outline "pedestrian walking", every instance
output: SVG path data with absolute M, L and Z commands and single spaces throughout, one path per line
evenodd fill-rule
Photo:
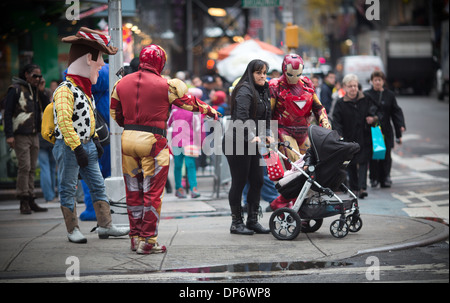
M 372 187 L 376 187 L 379 185 L 384 188 L 391 187 L 392 182 L 390 177 L 390 173 L 392 162 L 391 152 L 394 145 L 394 130 L 396 139 L 399 145 L 402 143 L 402 133 L 406 130 L 404 114 L 402 110 L 398 104 L 394 93 L 388 89 L 384 87 L 386 79 L 384 73 L 381 71 L 374 71 L 371 75 L 372 88 L 363 92 L 380 108 L 380 124 L 384 137 L 386 148 L 385 160 L 371 160 L 369 166 L 370 171 L 369 176 Z M 394 129 L 391 127 L 393 123 Z
M 50 202 L 54 201 L 58 194 L 55 192 L 57 176 L 56 169 L 56 162 L 53 156 L 52 149 L 53 151 L 53 144 L 44 139 L 40 133 L 39 136 L 39 152 L 38 159 L 40 170 L 40 184 L 44 198 L 46 202 Z M 59 82 L 55 80 L 51 81 L 49 90 L 45 88 L 45 80 L 44 77 L 40 84 L 39 89 L 45 93 L 48 99 L 52 102 L 53 100 L 53 94 L 59 84 Z
M 378 121 L 377 108 L 370 98 L 367 98 L 358 88 L 358 77 L 353 74 L 347 74 L 343 80 L 343 85 L 346 92 L 343 98 L 339 99 L 336 103 L 333 115 L 333 127 L 343 138 L 344 142 L 355 142 L 359 144 L 360 150 L 355 155 L 347 168 L 350 189 L 356 193 L 361 198 L 368 196 L 366 183 L 368 166 L 372 153 L 371 125 Z
M 336 80 L 336 76 L 334 72 L 330 71 L 326 74 L 326 75 L 323 80 L 323 82 L 320 88 L 320 100 L 325 109 L 328 115 L 330 113 L 333 101 L 333 90 L 335 86 Z
M 122 147 L 122 167 L 125 184 L 127 208 L 130 225 L 131 250 L 139 254 L 163 253 L 167 248 L 157 242 L 159 224 L 163 193 L 169 170 L 169 149 L 166 137 L 167 121 L 171 105 L 175 105 L 183 109 L 204 114 L 218 119 L 218 112 L 211 107 L 190 94 L 186 85 L 179 79 L 165 79 L 161 75 L 167 59 L 164 49 L 157 45 L 152 44 L 143 48 L 140 54 L 140 60 L 139 70 L 122 78 L 115 84 L 111 97 L 110 113 L 112 118 L 124 129 L 121 139 Z
M 39 136 L 41 128 L 41 116 L 45 108 L 50 101 L 43 91 L 38 89 L 43 77 L 40 66 L 33 64 L 27 64 L 22 70 L 18 78 L 14 77 L 10 86 L 6 97 L 5 112 L 4 114 L 6 143 L 15 151 L 18 162 L 18 168 L 16 186 L 16 195 L 20 202 L 20 214 L 31 214 L 32 211 L 39 212 L 47 211 L 47 209 L 39 206 L 35 201 L 36 197 L 35 193 L 34 180 L 35 172 L 39 151 Z
M 230 232 L 234 234 L 250 235 L 254 233 L 269 233 L 269 230 L 258 224 L 258 213 L 260 202 L 261 189 L 264 183 L 263 174 L 263 167 L 260 163 L 262 159 L 257 147 L 257 143 L 274 142 L 270 130 L 271 111 L 270 106 L 270 96 L 266 75 L 269 67 L 267 63 L 261 60 L 255 59 L 249 63 L 243 75 L 232 92 L 231 99 L 231 121 L 230 126 L 226 131 L 223 141 L 223 149 L 229 165 L 232 180 L 228 198 L 232 217 Z M 248 210 L 247 224 L 243 224 L 241 201 L 243 190 L 247 182 L 249 182 L 249 188 L 247 196 Z M 265 127 L 261 130 L 259 122 L 265 122 Z
M 97 83 L 99 72 L 104 64 L 103 59 L 103 53 L 110 55 L 116 54 L 117 48 L 109 45 L 110 37 L 100 32 L 83 27 L 75 35 L 63 38 L 62 41 L 70 44 L 68 72 L 66 78 L 55 91 L 54 96 L 55 134 L 56 139 L 53 154 L 57 162 L 58 170 L 61 208 L 65 222 L 69 241 L 75 243 L 86 243 L 87 240 L 78 227 L 78 218 L 76 210 L 76 204 L 74 199 L 79 175 L 88 185 L 93 202 L 98 226 L 97 231 L 99 238 L 105 239 L 111 236 L 117 237 L 129 234 L 129 229 L 125 227 L 118 227 L 112 223 L 111 212 L 103 177 L 99 168 L 98 159 L 103 155 L 103 149 L 95 129 L 96 122 L 94 114 L 95 104 L 91 90 L 93 84 Z

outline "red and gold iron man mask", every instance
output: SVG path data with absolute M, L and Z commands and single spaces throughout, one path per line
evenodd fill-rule
M 301 75 L 303 71 L 303 62 L 302 58 L 298 55 L 294 54 L 288 54 L 290 55 L 286 55 L 283 61 L 282 68 L 284 74 L 288 83 L 291 84 L 297 84 L 300 79 Z
M 159 74 L 161 73 L 166 63 L 167 57 L 165 50 L 161 47 L 152 43 L 151 45 L 144 47 L 141 52 L 139 57 L 140 63 L 140 68 L 145 68 L 150 69 L 155 71 Z

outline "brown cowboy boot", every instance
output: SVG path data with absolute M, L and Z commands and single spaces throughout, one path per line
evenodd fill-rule
M 97 219 L 98 229 L 97 227 L 97 232 L 100 239 L 106 239 L 110 236 L 117 237 L 127 235 L 129 234 L 130 230 L 128 227 L 119 227 L 115 226 L 112 222 L 110 206 L 108 202 L 102 201 L 97 201 L 93 203 L 93 204 Z
M 76 206 L 74 206 L 74 210 L 72 212 L 69 208 L 62 206 L 61 207 L 61 208 L 65 222 L 66 227 L 68 234 L 68 238 L 70 242 L 77 243 L 85 243 L 88 241 L 87 240 L 84 236 L 79 229 L 78 223 L 78 219 L 76 210 Z

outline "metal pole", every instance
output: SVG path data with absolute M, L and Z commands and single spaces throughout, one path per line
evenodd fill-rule
M 191 75 L 194 73 L 193 54 L 192 47 L 193 49 L 193 24 L 192 17 L 193 19 L 192 12 L 192 0 L 187 0 L 186 7 L 187 29 L 186 28 L 187 42 L 187 69 Z
M 119 49 L 115 55 L 109 56 L 109 92 L 112 93 L 114 85 L 119 78 L 116 74 L 119 69 L 123 66 L 122 19 L 122 6 L 121 0 L 108 0 L 108 18 L 109 34 L 111 37 L 111 44 Z M 123 129 L 112 119 L 110 119 L 110 128 L 111 170 L 111 177 L 105 180 L 105 184 L 108 197 L 113 201 L 119 201 L 125 197 L 121 160 L 121 136 Z

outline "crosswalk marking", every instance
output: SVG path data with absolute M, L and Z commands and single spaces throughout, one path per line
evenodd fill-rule
M 424 155 L 420 157 L 404 157 L 392 152 L 392 157 L 394 165 L 391 172 L 391 177 L 393 184 L 412 189 L 399 193 L 392 193 L 392 197 L 397 199 L 404 203 L 405 207 L 401 209 L 411 217 L 434 217 L 443 219 L 448 225 L 449 221 L 449 190 L 425 191 L 426 186 L 448 188 L 449 177 L 435 176 L 430 173 L 440 171 L 448 171 L 449 167 L 449 154 L 440 153 Z M 422 190 L 420 191 L 416 190 L 419 186 Z M 412 135 L 411 140 L 416 139 Z M 402 166 L 409 169 L 402 169 Z
M 447 224 L 449 221 L 449 202 L 448 198 L 443 200 L 432 200 L 432 197 L 446 196 L 448 197 L 449 192 L 447 191 L 430 192 L 424 193 L 419 193 L 412 191 L 407 191 L 406 194 L 402 194 L 392 193 L 392 196 L 406 204 L 407 207 L 401 209 L 404 211 L 411 217 L 435 217 L 443 219 Z
M 422 157 L 402 157 L 392 152 L 392 159 L 396 164 L 405 166 L 411 169 L 418 171 L 431 171 L 444 170 L 448 169 L 449 155 L 438 154 L 434 154 L 426 155 Z

